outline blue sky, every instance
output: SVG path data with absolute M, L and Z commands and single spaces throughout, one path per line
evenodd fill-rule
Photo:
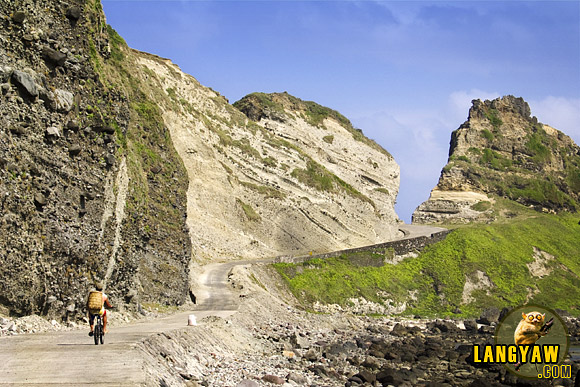
M 286 92 L 305 100 L 311 100 L 340 111 L 368 136 L 392 153 L 401 167 L 401 186 L 396 208 L 400 217 L 408 223 L 413 210 L 427 198 L 446 162 L 451 132 L 466 120 L 472 98 L 489 99 L 508 94 L 525 98 L 540 121 L 559 128 L 580 144 L 580 1 L 437 1 L 433 2 L 407 1 L 182 1 L 102 0 L 107 20 L 125 39 L 131 47 L 169 58 L 203 84 L 219 92 L 233 102 L 252 92 Z

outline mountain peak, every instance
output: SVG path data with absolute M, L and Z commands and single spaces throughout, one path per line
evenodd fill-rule
M 451 134 L 448 164 L 442 170 L 438 184 L 432 192 L 429 200 L 418 207 L 413 216 L 413 222 L 424 223 L 454 220 L 465 221 L 476 219 L 488 220 L 491 213 L 489 205 L 476 205 L 480 202 L 492 201 L 494 197 L 503 197 L 542 211 L 558 212 L 563 211 L 575 211 L 579 208 L 580 174 L 580 149 L 570 137 L 548 125 L 543 124 L 531 115 L 531 110 L 524 99 L 509 95 L 492 100 L 473 100 L 467 121 Z M 477 208 L 486 208 L 479 212 Z

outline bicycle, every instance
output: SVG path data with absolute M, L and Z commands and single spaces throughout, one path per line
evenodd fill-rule
M 102 321 L 102 318 L 100 314 L 97 314 L 95 317 L 96 321 L 95 322 L 93 334 L 94 341 L 95 345 L 102 344 L 104 344 L 104 329 Z

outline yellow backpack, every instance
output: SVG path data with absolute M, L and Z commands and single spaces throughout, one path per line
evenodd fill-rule
M 98 314 L 101 310 L 103 306 L 104 303 L 103 298 L 103 293 L 99 291 L 90 291 L 89 296 L 87 304 L 87 308 L 90 314 Z

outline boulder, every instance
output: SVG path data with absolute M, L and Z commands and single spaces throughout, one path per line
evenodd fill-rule
M 21 11 L 15 11 L 12 16 L 12 20 L 14 23 L 21 24 L 25 21 L 26 17 L 26 13 Z
M 363 381 L 363 382 L 370 383 L 374 383 L 376 380 L 376 375 L 369 371 L 365 370 L 361 370 L 358 374 L 354 375 L 357 377 Z
M 31 97 L 37 97 L 39 94 L 39 89 L 32 76 L 25 72 L 17 70 L 14 70 L 12 74 L 12 78 L 15 83 L 19 86 L 23 88 Z
M 455 332 L 459 330 L 458 328 L 453 322 L 444 320 L 436 320 L 436 321 L 429 324 L 428 325 L 429 329 L 434 330 L 432 329 L 436 328 L 441 332 L 446 333 Z
M 400 337 L 405 335 L 408 333 L 408 329 L 406 327 L 399 323 L 397 323 L 393 328 L 391 332 L 391 335 Z
M 499 309 L 494 307 L 495 308 L 489 308 L 483 311 L 480 317 L 477 321 L 477 322 L 481 324 L 490 325 L 493 323 L 497 323 L 499 320 L 500 315 L 500 311 Z
M 379 369 L 380 367 L 380 363 L 378 359 L 374 357 L 368 355 L 361 365 L 366 368 L 371 369 Z
M 71 156 L 75 156 L 81 153 L 81 148 L 79 144 L 71 144 L 73 145 L 69 146 L 68 151 Z
M 58 111 L 66 113 L 72 109 L 74 96 L 73 94 L 67 91 L 59 89 L 55 89 L 57 90 L 50 92 L 50 99 L 52 100 L 54 108 Z
M 63 66 L 66 60 L 66 54 L 48 47 L 44 47 L 42 50 L 42 54 L 45 59 L 51 63 L 58 66 Z
M 76 6 L 71 6 L 73 7 L 68 8 L 66 12 L 66 17 L 71 20 L 74 21 L 78 20 L 79 19 L 81 15 L 81 11 L 80 7 Z

